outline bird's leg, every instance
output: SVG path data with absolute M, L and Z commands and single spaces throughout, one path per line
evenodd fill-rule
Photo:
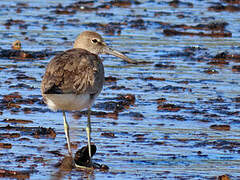
M 90 117 L 91 113 L 91 109 L 89 107 L 88 110 L 88 120 L 86 129 L 88 140 L 88 148 L 89 152 L 90 164 L 92 163 L 91 160 L 91 156 L 92 158 L 91 153 L 91 121 Z
M 64 129 L 66 137 L 68 149 L 69 154 L 72 158 L 72 153 L 70 143 L 69 128 L 69 126 L 67 122 L 65 113 L 63 110 L 63 115 L 64 125 Z

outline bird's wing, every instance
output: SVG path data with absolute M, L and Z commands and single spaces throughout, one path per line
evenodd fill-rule
M 49 63 L 46 69 L 46 71 L 42 81 L 41 88 L 42 94 L 84 94 L 86 93 L 91 94 L 95 94 L 100 92 L 102 88 L 104 81 L 104 69 L 101 60 L 98 56 L 87 51 L 86 50 L 74 48 L 66 51 L 60 54 L 55 56 Z

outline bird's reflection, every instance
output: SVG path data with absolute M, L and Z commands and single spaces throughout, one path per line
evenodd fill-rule
M 103 164 L 93 163 L 91 161 L 88 151 L 89 151 L 88 146 L 84 146 L 75 153 L 75 156 L 73 160 L 72 156 L 67 155 L 59 162 L 54 166 L 59 169 L 58 170 L 58 171 L 52 175 L 52 180 L 66 179 L 68 175 L 68 179 L 71 179 L 71 176 L 75 176 L 76 172 L 78 177 L 81 176 L 81 178 L 88 179 L 95 179 L 94 172 L 95 168 L 96 169 L 100 171 L 108 171 L 109 167 Z M 97 149 L 95 145 L 91 145 L 91 151 L 92 156 L 96 153 L 96 149 Z
M 85 169 L 75 168 L 73 158 L 69 156 L 65 156 L 62 160 L 55 165 L 58 170 L 58 171 L 53 174 L 52 175 L 51 180 L 56 180 L 67 179 L 71 180 L 73 176 L 74 177 L 76 176 L 80 179 L 88 179 L 95 180 L 94 169 L 86 168 Z

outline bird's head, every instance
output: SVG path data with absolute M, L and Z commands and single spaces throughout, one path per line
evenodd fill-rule
M 137 64 L 137 62 L 129 58 L 125 55 L 118 51 L 108 47 L 106 43 L 105 43 L 103 39 L 98 33 L 90 31 L 84 31 L 77 37 L 74 43 L 74 48 L 79 48 L 84 49 L 92 53 L 97 55 L 100 54 L 109 54 L 120 58 L 129 63 Z

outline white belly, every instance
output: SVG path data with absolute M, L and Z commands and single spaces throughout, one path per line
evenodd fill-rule
M 78 95 L 74 94 L 45 94 L 43 95 L 46 102 L 46 103 L 50 109 L 54 111 L 61 110 L 67 111 L 78 110 L 82 110 L 82 109 L 91 107 L 95 99 L 95 97 L 91 99 L 89 94 L 82 94 Z

